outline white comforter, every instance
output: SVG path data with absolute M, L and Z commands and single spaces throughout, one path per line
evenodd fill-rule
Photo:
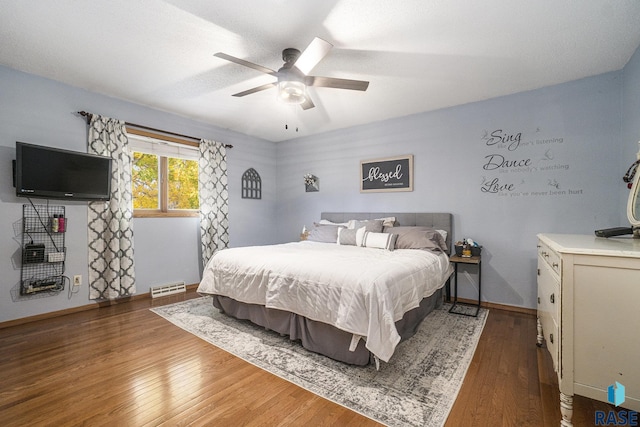
M 232 248 L 220 251 L 208 263 L 198 289 L 198 293 L 223 295 L 245 303 L 252 303 L 296 313 L 310 319 L 330 324 L 340 329 L 366 339 L 366 347 L 381 360 L 388 362 L 400 340 L 395 324 L 408 311 L 418 306 L 422 299 L 431 295 L 442 286 L 451 273 L 452 268 L 445 254 L 413 249 L 387 250 L 304 241 L 277 245 Z

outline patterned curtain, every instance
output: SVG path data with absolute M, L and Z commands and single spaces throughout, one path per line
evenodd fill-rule
M 228 194 L 226 152 L 224 144 L 208 140 L 200 140 L 199 177 L 200 222 L 201 232 L 201 240 L 203 265 L 204 267 L 217 250 L 227 248 L 229 243 L 228 216 Z
M 136 292 L 134 266 L 133 233 L 132 225 L 133 207 L 131 185 L 132 155 L 129 150 L 124 121 L 93 115 L 89 123 L 88 152 L 112 158 L 111 199 L 107 202 L 89 202 L 88 207 L 89 275 L 90 299 L 113 299 L 132 295 Z

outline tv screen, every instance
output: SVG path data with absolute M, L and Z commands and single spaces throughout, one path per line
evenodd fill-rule
M 105 201 L 110 199 L 112 158 L 90 154 L 31 144 L 16 141 L 16 167 L 15 180 L 17 196 L 92 201 Z

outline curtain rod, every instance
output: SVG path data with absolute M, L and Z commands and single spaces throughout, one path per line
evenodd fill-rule
M 154 128 L 127 122 L 124 124 L 134 127 L 146 130 L 164 133 L 165 134 L 172 135 L 178 137 L 190 139 L 195 140 L 200 142 L 201 138 L 194 137 L 182 134 L 172 132 Z M 94 114 L 84 111 L 80 111 L 76 112 L 81 116 L 86 117 L 87 123 L 89 123 L 91 118 Z M 226 144 L 223 146 L 228 149 L 232 149 L 234 145 Z

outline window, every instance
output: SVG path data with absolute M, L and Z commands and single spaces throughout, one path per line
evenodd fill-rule
M 134 217 L 161 217 L 198 216 L 199 210 L 198 187 L 198 156 L 197 143 L 131 129 L 127 129 L 131 148 L 133 152 L 132 177 L 132 191 L 134 210 Z

